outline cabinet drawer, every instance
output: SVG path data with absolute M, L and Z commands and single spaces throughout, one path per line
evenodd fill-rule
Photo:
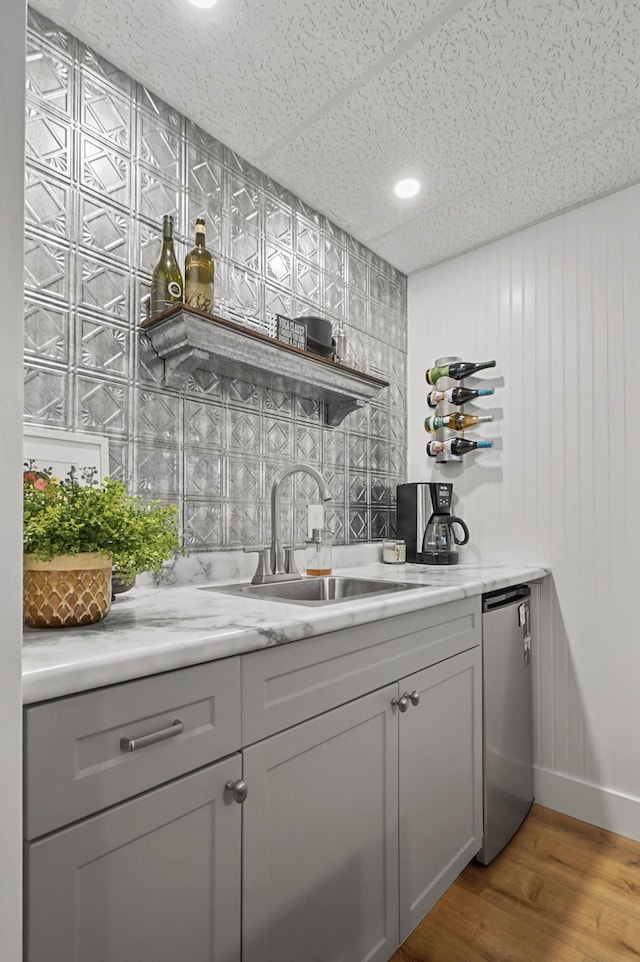
M 480 644 L 481 636 L 481 606 L 479 596 L 315 637 L 242 656 L 242 727 L 243 745 L 247 745 L 335 707 L 359 696 Z
M 240 663 L 237 657 L 161 674 L 29 707 L 25 711 L 25 836 L 32 839 L 201 766 L 239 749 L 241 725 L 240 700 Z

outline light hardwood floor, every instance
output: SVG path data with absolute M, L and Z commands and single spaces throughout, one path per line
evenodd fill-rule
M 524 824 L 506 849 L 487 868 L 471 863 L 392 958 L 391 962 L 619 962 L 640 959 L 640 844 L 535 804 Z

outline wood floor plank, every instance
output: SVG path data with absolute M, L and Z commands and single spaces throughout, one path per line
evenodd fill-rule
M 640 844 L 535 804 L 527 820 L 508 847 L 487 867 L 470 864 L 393 957 L 392 962 L 640 962 Z
M 482 891 L 472 888 L 477 897 L 505 908 L 515 908 L 521 917 L 563 941 L 568 931 L 573 945 L 585 953 L 594 953 L 606 948 L 612 958 L 623 945 L 640 945 L 640 919 L 629 918 L 622 904 L 616 907 L 607 903 L 606 881 L 586 878 L 583 892 L 577 895 L 574 879 L 566 879 L 566 872 L 559 876 L 540 868 L 533 859 L 520 856 L 513 863 L 503 864 L 500 873 L 491 885 L 482 885 Z M 469 879 L 463 879 L 462 884 L 469 887 Z M 595 862 L 591 871 L 599 871 Z

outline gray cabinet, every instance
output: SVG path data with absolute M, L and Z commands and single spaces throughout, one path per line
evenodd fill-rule
M 230 658 L 28 707 L 25 712 L 25 962 L 265 962 L 385 962 L 481 845 L 480 599 L 465 600 Z M 237 804 L 227 784 L 243 779 L 249 787 L 245 805 Z
M 389 686 L 272 737 L 244 751 L 244 771 L 250 794 L 243 811 L 243 962 L 365 962 L 387 962 L 398 944 L 398 893 L 397 870 L 398 803 L 397 782 L 397 722 L 390 705 L 398 686 Z
M 25 962 L 178 962 L 240 962 L 240 874 L 241 808 L 224 788 L 227 781 L 241 777 L 241 761 L 238 755 L 212 765 L 27 845 L 25 866 L 27 895 L 26 903 Z
M 404 941 L 479 849 L 482 843 L 481 658 L 478 647 L 431 667 L 400 682 L 400 693 L 417 694 L 420 703 L 409 707 L 399 720 L 399 802 L 400 942 Z
M 227 659 L 28 707 L 25 712 L 25 962 L 177 962 L 240 962 L 241 851 L 241 809 L 225 786 L 241 778 L 240 731 L 240 659 Z
M 266 652 L 257 652 L 243 659 L 243 732 L 253 735 L 262 727 L 277 733 L 243 749 L 245 778 L 250 792 L 243 814 L 243 962 L 298 962 L 300 958 L 330 962 L 385 962 L 480 848 L 482 837 L 480 605 L 473 599 Z M 361 690 L 383 680 L 389 683 L 365 695 Z

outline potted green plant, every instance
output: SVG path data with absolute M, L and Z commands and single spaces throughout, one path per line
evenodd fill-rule
M 98 482 L 95 468 L 71 469 L 64 480 L 57 479 L 50 468 L 38 469 L 29 461 L 23 473 L 24 619 L 31 627 L 61 627 L 94 623 L 104 617 L 110 607 L 112 569 L 125 583 L 144 570 L 158 570 L 178 546 L 177 507 L 155 501 L 145 504 L 142 499 L 129 494 L 123 482 L 111 479 Z

